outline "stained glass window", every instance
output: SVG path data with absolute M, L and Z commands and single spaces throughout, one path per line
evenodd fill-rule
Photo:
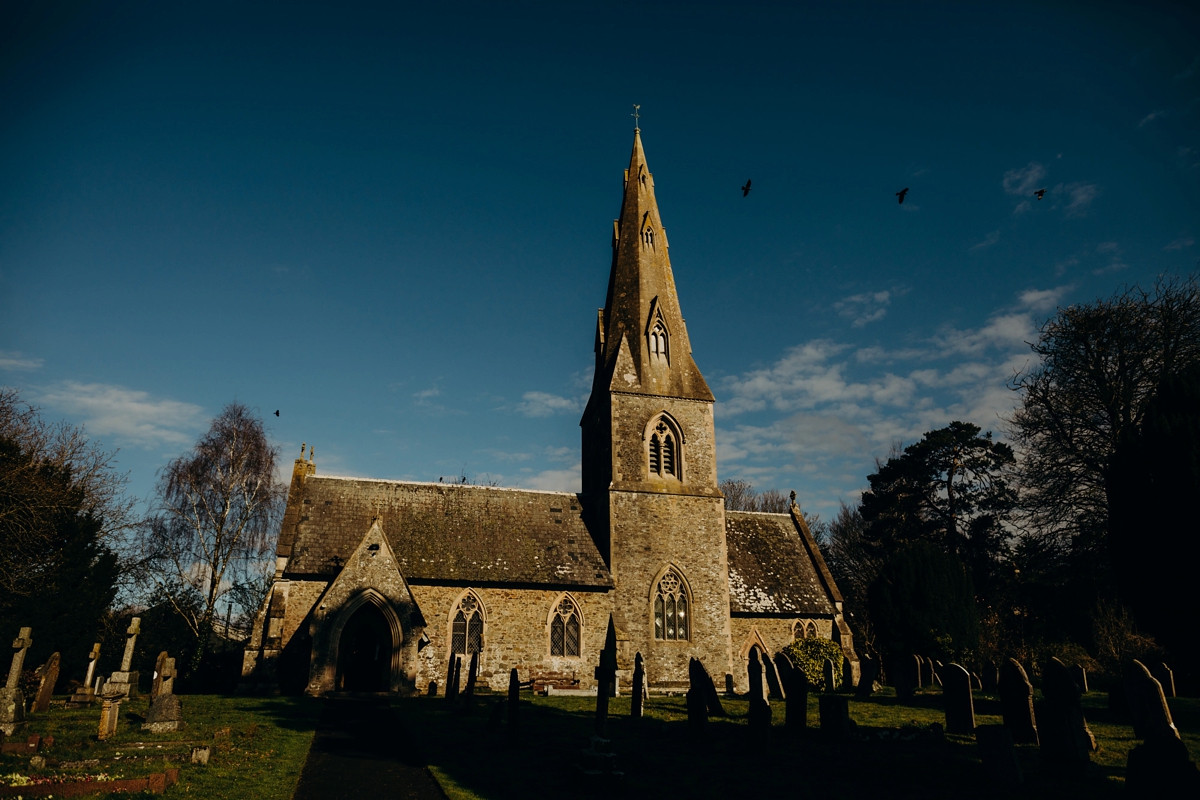
M 556 607 L 554 616 L 551 622 L 551 656 L 567 656 L 578 657 L 580 653 L 581 628 L 579 615 L 574 602 L 570 597 L 564 597 Z
M 654 620 L 655 638 L 661 640 L 686 640 L 690 638 L 689 602 L 683 582 L 673 570 L 669 570 L 659 581 L 654 602 Z
M 472 594 L 467 594 L 461 599 L 452 624 L 451 653 L 469 655 L 482 650 L 483 627 L 482 609 L 477 598 Z

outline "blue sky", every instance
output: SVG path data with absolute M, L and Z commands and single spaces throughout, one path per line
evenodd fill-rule
M 1185 6 L 968 4 L 478 4 L 267 6 L 108 4 L 5 4 L 0 50 L 0 384 L 16 387 L 50 417 L 80 423 L 118 455 L 137 495 L 149 494 L 157 468 L 185 449 L 229 400 L 259 408 L 289 464 L 304 441 L 315 445 L 320 473 L 429 480 L 460 473 L 509 485 L 563 490 L 579 487 L 579 417 L 590 382 L 595 309 L 602 304 L 632 127 L 631 103 L 642 104 L 641 126 L 696 360 L 716 394 L 720 474 L 799 493 L 802 505 L 826 515 L 861 491 L 876 457 L 956 418 L 996 429 L 1016 400 L 1005 382 L 1031 361 L 1027 343 L 1055 307 L 1110 294 L 1122 284 L 1196 270 L 1200 224 L 1200 26 Z

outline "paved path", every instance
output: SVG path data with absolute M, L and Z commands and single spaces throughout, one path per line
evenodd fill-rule
M 332 698 L 326 700 L 293 800 L 340 800 L 345 797 L 363 800 L 445 800 L 445 796 L 426 768 L 411 739 L 403 729 L 401 721 L 386 699 Z

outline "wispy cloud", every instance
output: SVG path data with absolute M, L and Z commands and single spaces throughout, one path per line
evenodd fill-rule
M 1169 251 L 1176 251 L 1184 249 L 1193 245 L 1195 240 L 1189 236 L 1185 236 L 1175 239 L 1164 247 L 1164 250 Z
M 1030 195 L 1046 175 L 1046 168 L 1038 162 L 1031 162 L 1025 167 L 1006 171 L 1002 181 L 1002 186 L 1007 194 L 1018 195 Z
M 974 251 L 984 249 L 995 245 L 1000 240 L 1000 230 L 989 232 L 983 240 L 971 246 L 969 250 Z
M 516 409 L 519 413 L 529 417 L 545 417 L 560 413 L 579 411 L 580 406 L 579 401 L 575 399 L 563 397 L 547 393 L 534 391 L 523 393 L 521 402 L 517 404 Z
M 523 485 L 529 488 L 550 491 L 558 491 L 577 492 L 581 490 L 582 483 L 581 470 L 581 463 L 577 462 L 573 465 L 564 469 L 548 469 L 521 481 Z
M 1193 60 L 1189 66 L 1174 76 L 1176 81 L 1186 80 L 1192 78 L 1200 67 L 1200 56 L 1199 56 Z
M 877 292 L 855 294 L 835 303 L 834 307 L 841 316 L 852 320 L 852 326 L 858 328 L 883 318 L 887 312 L 887 308 L 891 300 L 892 292 L 886 290 Z
M 30 371 L 40 369 L 43 365 L 43 359 L 39 358 L 28 357 L 17 351 L 6 351 L 0 350 L 0 369 L 15 371 Z
M 1167 111 L 1163 109 L 1156 109 L 1148 114 L 1139 121 L 1136 128 L 1141 128 L 1157 119 L 1164 117 L 1167 113 Z
M 109 436 L 117 443 L 150 448 L 165 445 L 181 445 L 190 443 L 194 432 L 204 424 L 203 409 L 192 403 L 152 397 L 149 393 L 114 385 L 81 383 L 66 381 L 34 393 L 39 403 L 78 417 L 92 434 L 102 437 Z
M 1069 217 L 1080 217 L 1085 216 L 1087 210 L 1099 193 L 1098 186 L 1090 183 L 1077 182 L 1067 185 L 1060 184 L 1055 187 L 1054 193 L 1066 193 L 1068 197 L 1068 202 L 1064 210 L 1065 215 Z
M 1063 295 L 1073 287 L 1065 285 L 1051 289 L 1041 290 L 1028 290 L 1019 294 L 1019 302 L 1021 306 L 1036 311 L 1048 311 L 1057 307 Z

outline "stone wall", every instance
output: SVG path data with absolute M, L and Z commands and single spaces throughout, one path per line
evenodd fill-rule
M 288 582 L 288 594 L 286 610 L 283 618 L 281 646 L 285 647 L 291 639 L 329 585 L 328 581 L 303 581 L 293 580 Z
M 794 632 L 797 623 L 805 627 L 810 620 L 815 624 L 818 637 L 832 639 L 833 620 L 828 618 L 770 618 L 732 617 L 731 622 L 734 668 L 733 673 L 736 692 L 748 692 L 748 659 L 751 648 L 756 644 L 764 646 L 772 657 L 795 639 Z

